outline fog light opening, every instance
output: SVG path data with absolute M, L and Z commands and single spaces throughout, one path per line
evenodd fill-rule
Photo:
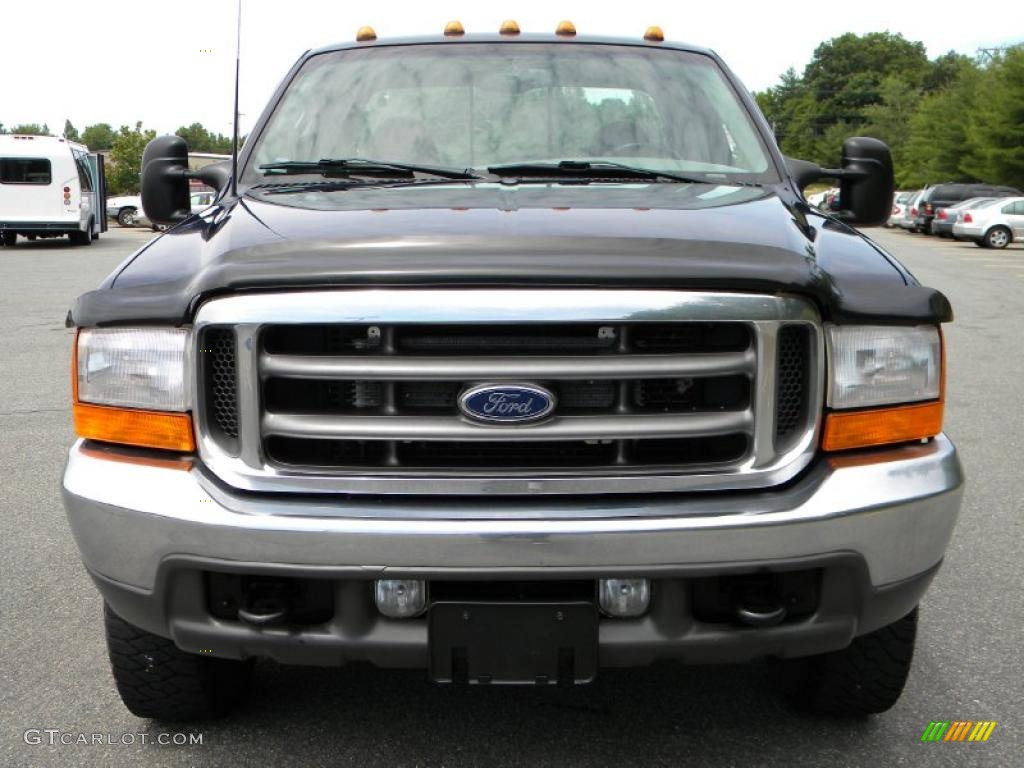
M 378 580 L 375 584 L 375 600 L 378 611 L 383 615 L 389 618 L 412 618 L 422 613 L 426 606 L 426 582 L 422 580 Z
M 624 618 L 640 616 L 647 612 L 650 602 L 650 581 L 646 579 L 600 579 L 598 588 L 600 609 L 607 615 L 618 618 Z

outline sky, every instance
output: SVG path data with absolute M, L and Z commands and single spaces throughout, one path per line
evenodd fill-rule
M 973 0 L 967 12 L 934 12 L 937 6 L 890 0 L 859 0 L 855 3 L 733 0 L 715 2 L 630 0 L 616 4 L 607 0 L 518 0 L 506 3 L 483 0 L 346 2 L 342 0 L 242 0 L 240 113 L 242 134 L 250 129 L 283 76 L 305 50 L 353 38 L 358 27 L 369 23 L 381 38 L 440 34 L 446 21 L 460 19 L 469 32 L 496 32 L 503 18 L 515 18 L 524 32 L 553 32 L 560 19 L 572 20 L 581 34 L 640 37 L 648 25 L 660 24 L 668 38 L 715 49 L 751 91 L 769 87 L 789 66 L 801 71 L 820 42 L 847 32 L 890 31 L 924 43 L 931 58 L 952 49 L 972 55 L 980 48 L 1024 41 L 1024 13 L 1020 24 L 992 23 L 996 18 L 1006 22 L 1010 0 Z M 143 0 L 128 3 L 105 0 L 2 0 L 0 53 L 0 120 L 7 128 L 20 123 L 45 123 L 58 132 L 69 118 L 80 132 L 88 124 L 106 121 L 115 127 L 140 121 L 162 134 L 197 121 L 217 133 L 231 133 L 237 0 Z

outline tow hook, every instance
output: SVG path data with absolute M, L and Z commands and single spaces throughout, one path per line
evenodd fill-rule
M 736 618 L 742 623 L 749 626 L 762 627 L 776 626 L 783 621 L 787 613 L 787 608 L 776 597 L 755 591 L 743 594 L 737 602 L 736 607 Z
M 289 613 L 289 602 L 284 592 L 283 585 L 279 582 L 252 583 L 245 594 L 237 615 L 240 621 L 255 627 L 268 627 L 284 623 Z

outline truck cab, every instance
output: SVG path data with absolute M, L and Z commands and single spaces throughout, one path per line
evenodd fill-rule
M 892 205 L 892 163 L 884 144 L 857 136 L 844 143 L 835 170 L 784 157 L 746 89 L 712 51 L 667 41 L 656 27 L 633 39 L 585 38 L 563 23 L 554 34 L 523 35 L 511 21 L 497 34 L 466 35 L 459 24 L 434 37 L 385 41 L 362 29 L 357 40 L 309 52 L 289 72 L 249 137 L 236 165 L 202 169 L 218 200 L 199 215 L 189 212 L 187 148 L 179 137 L 157 137 L 143 156 L 143 204 L 151 221 L 172 225 L 72 306 L 76 431 L 62 485 L 67 515 L 87 569 L 104 596 L 113 675 L 126 706 L 140 716 L 185 720 L 225 712 L 241 699 L 255 659 L 329 666 L 355 661 L 420 670 L 442 684 L 585 684 L 607 667 L 778 659 L 790 671 L 803 707 L 842 714 L 878 713 L 895 704 L 908 673 L 920 601 L 940 565 L 959 510 L 963 478 L 955 448 L 942 431 L 945 362 L 941 326 L 953 318 L 947 301 L 854 227 L 884 223 Z M 819 178 L 839 179 L 837 211 L 809 207 L 801 190 Z

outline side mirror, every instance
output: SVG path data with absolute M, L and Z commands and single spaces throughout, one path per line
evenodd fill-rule
M 222 193 L 231 181 L 231 163 L 227 161 L 212 164 L 195 171 L 189 169 L 187 144 L 180 136 L 168 135 L 155 138 L 148 143 L 142 157 L 141 191 L 142 205 L 147 217 L 155 224 L 173 224 L 186 218 L 191 213 L 189 178 L 197 178 Z
M 892 198 L 894 191 L 894 174 L 890 150 L 884 142 L 870 137 L 854 137 L 846 140 L 842 146 L 842 169 L 825 169 L 814 163 L 790 158 L 786 158 L 787 167 L 795 183 L 801 191 L 809 184 L 823 178 L 834 178 L 839 180 L 838 210 L 835 215 L 847 222 L 863 226 L 872 226 L 884 223 L 890 215 Z
M 188 177 L 188 152 L 186 142 L 180 137 L 171 135 L 156 137 L 147 144 L 142 157 L 141 191 L 142 205 L 147 217 L 155 224 L 173 224 L 186 218 L 190 212 L 190 197 Z
M 855 224 L 875 226 L 885 223 L 891 214 L 894 189 L 894 171 L 889 147 L 882 141 L 867 137 L 848 138 L 843 144 L 842 155 L 842 166 L 843 174 L 840 178 L 840 217 Z

